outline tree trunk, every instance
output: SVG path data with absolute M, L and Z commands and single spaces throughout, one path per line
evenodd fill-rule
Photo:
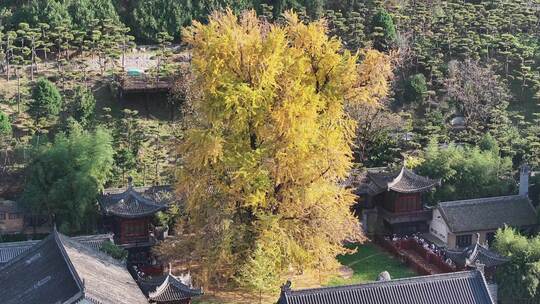
M 124 43 L 124 45 L 122 55 L 122 70 L 125 71 L 125 59 L 126 47 Z
M 159 83 L 159 77 L 161 66 L 161 56 L 159 56 L 158 59 L 157 67 L 156 80 L 156 86 L 158 81 Z
M 17 109 L 19 115 L 20 113 L 20 103 L 21 99 L 20 88 L 20 78 L 19 71 L 16 69 L 15 71 L 17 79 Z
M 60 46 L 58 46 L 59 50 L 58 49 L 58 54 L 56 56 L 57 66 L 58 74 L 62 73 L 61 72 L 60 63 L 60 57 L 61 51 Z
M 32 51 L 32 58 L 30 64 L 30 78 L 33 82 L 34 80 L 34 51 Z
M 159 185 L 159 173 L 158 175 L 159 171 L 158 173 L 159 169 L 159 163 L 156 159 L 155 177 L 155 181 L 154 184 Z
M 146 162 L 143 167 L 143 185 L 146 185 L 146 165 L 147 167 Z
M 7 80 L 9 83 L 10 77 L 10 70 L 9 53 L 9 49 L 7 49 L 6 52 L 6 74 Z
M 31 81 L 34 81 L 34 69 L 35 55 L 35 51 L 34 46 L 32 46 L 32 50 L 31 63 Z
M 86 67 L 83 67 L 83 77 L 84 83 L 86 88 L 88 89 L 88 83 L 87 78 Z

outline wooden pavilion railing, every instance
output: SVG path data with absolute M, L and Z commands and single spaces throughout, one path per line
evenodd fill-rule
M 429 275 L 437 273 L 446 273 L 458 271 L 460 270 L 446 263 L 443 257 L 425 248 L 414 239 L 406 239 L 395 241 L 387 239 L 381 236 L 376 236 L 375 241 L 393 255 L 415 270 L 418 273 L 422 275 Z M 422 264 L 410 254 L 406 251 L 412 251 L 422 258 Z M 432 271 L 434 267 L 440 271 Z

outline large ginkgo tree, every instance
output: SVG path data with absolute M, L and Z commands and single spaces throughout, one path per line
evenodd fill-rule
M 389 57 L 373 50 L 351 53 L 343 48 L 339 39 L 327 36 L 324 20 L 304 25 L 294 13 L 286 13 L 283 24 L 270 24 L 257 18 L 253 10 L 238 16 L 228 11 L 213 14 L 206 25 L 196 22 L 183 32 L 183 39 L 191 46 L 193 80 L 188 91 L 193 93 L 187 131 L 179 150 L 183 160 L 176 189 L 185 199 L 185 214 L 180 222 L 176 237 L 162 246 L 161 251 L 165 256 L 189 259 L 195 278 L 204 286 L 222 286 L 234 283 L 258 289 L 279 283 L 282 275 L 316 268 L 327 269 L 337 266 L 336 255 L 347 252 L 343 240 L 363 240 L 359 223 L 349 209 L 356 199 L 351 190 L 341 185 L 352 167 L 352 147 L 356 124 L 346 109 L 354 110 L 358 104 L 376 101 L 389 90 L 386 79 L 391 73 Z

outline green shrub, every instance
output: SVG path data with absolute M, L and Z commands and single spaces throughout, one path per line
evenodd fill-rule
M 0 135 L 9 135 L 11 132 L 11 126 L 8 115 L 0 111 Z
M 374 47 L 380 51 L 385 51 L 391 48 L 394 44 L 396 40 L 397 36 L 395 26 L 392 17 L 386 10 L 382 9 L 374 15 L 371 24 L 371 28 L 373 39 Z
M 420 73 L 410 76 L 406 84 L 405 89 L 405 101 L 408 102 L 423 103 L 424 99 L 427 94 L 427 88 L 426 79 L 423 74 Z
M 116 245 L 110 241 L 105 241 L 100 248 L 100 252 L 101 251 L 106 253 L 115 259 L 122 261 L 126 261 L 128 254 L 127 250 L 124 249 Z
M 76 120 L 84 125 L 91 121 L 93 117 L 96 105 L 96 101 L 92 91 L 82 86 L 77 86 L 74 91 L 74 95 L 72 99 L 73 105 L 73 116 Z
M 32 90 L 32 99 L 29 104 L 28 113 L 37 121 L 43 118 L 50 116 L 58 115 L 61 109 L 62 103 L 62 98 L 57 88 L 53 83 L 49 81 L 44 78 L 39 78 L 36 83 Z

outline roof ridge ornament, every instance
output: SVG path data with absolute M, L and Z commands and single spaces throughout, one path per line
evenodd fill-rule
M 483 274 L 485 274 L 485 264 L 482 263 L 478 261 L 476 261 L 474 265 L 475 269 L 479 271 Z
M 285 284 L 284 283 L 281 287 L 281 291 L 284 293 L 292 291 L 291 290 L 292 283 L 290 279 L 288 279 Z
M 428 177 L 420 175 L 416 173 L 412 170 L 402 166 L 400 172 L 392 179 L 386 182 L 386 191 L 390 191 L 390 190 L 402 193 L 408 193 L 421 192 L 428 191 L 437 186 L 440 186 L 441 182 L 441 179 L 432 179 Z

